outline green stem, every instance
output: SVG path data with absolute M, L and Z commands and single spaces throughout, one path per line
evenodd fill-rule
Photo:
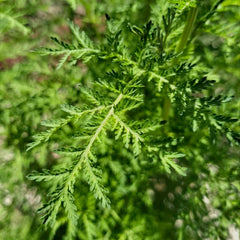
M 179 53 L 184 50 L 184 49 L 187 44 L 189 38 L 192 32 L 194 24 L 196 20 L 198 13 L 198 8 L 196 7 L 192 7 L 189 12 L 188 14 L 186 23 L 178 46 L 176 50 L 176 53 Z M 168 96 L 167 95 L 164 99 L 163 108 L 163 119 L 168 121 L 169 117 L 170 110 L 171 106 L 171 102 Z
M 188 14 L 186 23 L 184 29 L 183 33 L 176 51 L 178 53 L 184 50 L 184 49 L 187 44 L 187 42 L 192 32 L 194 24 L 196 20 L 198 12 L 198 8 L 196 7 L 192 8 L 190 8 L 190 10 Z
M 169 115 L 171 106 L 171 102 L 168 96 L 165 96 L 164 98 L 163 107 L 163 111 L 162 116 L 163 114 L 163 120 L 164 120 L 168 121 L 169 119 Z

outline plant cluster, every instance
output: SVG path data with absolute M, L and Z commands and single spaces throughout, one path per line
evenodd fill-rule
M 148 1 L 110 1 L 60 1 L 59 8 L 54 0 L 51 4 L 41 1 L 42 13 L 37 2 L 32 1 L 28 15 L 24 12 L 28 1 L 21 0 L 16 8 L 22 11 L 28 26 L 15 18 L 8 2 L 4 2 L 0 15 L 1 30 L 4 46 L 0 52 L 0 57 L 6 61 L 0 64 L 2 83 L 0 103 L 2 133 L 5 137 L 3 148 L 9 156 L 3 157 L 0 168 L 3 194 L 0 198 L 4 201 L 0 206 L 4 216 L 10 213 L 6 223 L 0 218 L 0 237 L 11 239 L 16 238 L 19 228 L 14 219 L 27 219 L 19 239 L 41 239 L 45 237 L 52 239 L 118 239 L 122 240 L 149 239 L 226 239 L 237 233 L 240 225 L 239 204 L 239 144 L 240 140 L 239 127 L 239 67 L 240 46 L 238 40 L 240 36 L 238 25 L 240 6 L 235 0 L 187 1 L 166 1 L 162 0 Z M 39 42 L 38 27 L 42 29 L 43 44 Z M 53 44 L 49 42 L 48 33 L 59 32 L 51 38 Z M 65 19 L 55 16 L 55 11 L 66 15 Z M 38 231 L 39 215 L 44 229 Z M 44 20 L 35 23 L 35 16 L 42 16 Z M 27 47 L 19 49 L 16 43 L 19 37 L 19 44 Z M 11 58 L 6 57 L 5 51 L 9 51 Z M 53 15 L 46 17 L 46 9 Z M 14 191 L 20 191 L 19 197 Z M 29 34 L 34 31 L 37 36 Z M 18 30 L 17 35 L 12 29 Z M 13 227 L 12 233 L 7 232 Z

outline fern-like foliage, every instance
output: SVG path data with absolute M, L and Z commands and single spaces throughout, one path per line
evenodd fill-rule
M 106 134 L 106 131 L 110 128 L 110 124 L 114 122 L 113 130 L 116 130 L 116 140 L 122 135 L 124 144 L 128 148 L 131 141 L 133 142 L 133 151 L 136 155 L 140 154 L 141 143 L 143 140 L 137 130 L 134 130 L 118 116 L 124 106 L 129 105 L 133 108 L 137 106 L 142 99 L 140 97 L 136 92 L 135 98 L 133 92 L 138 91 L 139 83 L 133 80 L 128 83 L 124 83 L 125 86 L 122 90 L 111 103 L 109 98 L 109 105 L 101 105 L 92 109 L 85 110 L 71 106 L 64 105 L 62 109 L 70 115 L 64 119 L 44 122 L 43 125 L 49 128 L 49 130 L 45 132 L 35 136 L 35 142 L 29 145 L 29 150 L 43 142 L 48 141 L 54 133 L 67 124 L 72 121 L 89 121 L 82 126 L 83 135 L 80 138 L 85 140 L 81 142 L 81 146 L 77 149 L 68 149 L 60 150 L 61 153 L 71 156 L 75 159 L 69 169 L 65 169 L 64 172 L 53 172 L 33 173 L 28 177 L 32 180 L 41 181 L 49 181 L 51 180 L 59 182 L 57 190 L 50 194 L 51 199 L 49 203 L 40 210 L 44 213 L 44 218 L 47 225 L 49 223 L 54 224 L 58 210 L 63 202 L 65 208 L 69 218 L 73 220 L 73 225 L 76 225 L 77 217 L 73 194 L 76 180 L 81 172 L 90 186 L 90 190 L 94 193 L 95 197 L 101 201 L 103 207 L 110 207 L 110 202 L 106 195 L 107 191 L 101 184 L 101 170 L 96 166 L 97 160 L 94 149 L 96 144 L 101 141 L 102 136 Z M 108 84 L 101 81 L 102 88 Z M 91 99 L 95 99 L 93 95 Z
M 82 59 L 86 62 L 90 60 L 93 56 L 100 52 L 99 51 L 98 49 L 94 47 L 93 43 L 88 37 L 85 32 L 80 32 L 78 28 L 76 27 L 75 27 L 70 21 L 69 26 L 75 37 L 77 41 L 77 43 L 76 44 L 72 44 L 64 43 L 63 41 L 59 41 L 56 37 L 52 37 L 52 39 L 58 46 L 59 47 L 55 49 L 47 48 L 39 50 L 38 52 L 43 55 L 63 55 L 63 56 L 59 62 L 58 67 L 56 68 L 60 69 L 62 66 L 68 59 L 71 55 L 72 58 L 71 61 L 73 65 L 78 59 Z
M 196 62 L 185 60 L 189 53 L 180 53 L 176 50 L 180 36 L 174 31 L 178 28 L 176 8 L 169 8 L 160 23 L 147 22 L 144 26 L 137 26 L 122 20 L 116 22 L 107 15 L 107 29 L 106 38 L 98 44 L 94 43 L 84 31 L 80 31 L 73 23 L 69 22 L 69 27 L 73 35 L 73 43 L 67 43 L 56 38 L 52 38 L 58 48 L 44 48 L 39 51 L 42 55 L 62 56 L 57 68 L 64 67 L 64 62 L 74 66 L 81 61 L 88 66 L 94 77 L 90 83 L 79 85 L 79 100 L 76 105 L 66 104 L 61 106 L 62 114 L 60 119 L 43 121 L 42 125 L 47 129 L 34 137 L 34 141 L 28 145 L 28 151 L 47 142 L 55 142 L 58 134 L 64 136 L 65 141 L 60 141 L 60 147 L 55 151 L 68 162 L 59 164 L 58 168 L 51 170 L 35 171 L 28 176 L 30 180 L 51 182 L 53 186 L 48 195 L 48 202 L 39 210 L 46 225 L 50 225 L 55 229 L 60 216 L 66 216 L 68 225 L 67 233 L 70 239 L 76 235 L 79 218 L 79 207 L 75 200 L 76 196 L 81 195 L 80 183 L 87 182 L 91 192 L 104 211 L 110 211 L 111 202 L 108 196 L 107 178 L 104 174 L 104 167 L 108 166 L 116 176 L 116 168 L 121 169 L 120 159 L 129 160 L 133 167 L 134 171 L 125 169 L 133 175 L 139 173 L 140 169 L 146 169 L 145 180 L 151 178 L 153 173 L 158 174 L 175 175 L 182 177 L 187 175 L 188 169 L 185 165 L 188 160 L 193 158 L 199 143 L 192 144 L 192 152 L 187 150 L 188 142 L 199 136 L 203 136 L 203 146 L 207 141 L 214 142 L 223 134 L 233 145 L 239 141 L 239 137 L 236 131 L 231 128 L 231 124 L 236 122 L 236 119 L 217 112 L 217 108 L 232 100 L 232 96 L 204 94 L 217 82 L 209 79 L 201 66 Z M 87 239 L 94 239 L 96 229 L 87 213 L 83 213 L 82 219 L 86 232 Z M 126 227 L 119 239 L 140 239 L 141 228 L 133 230 Z M 196 6 L 194 1 L 180 1 L 179 7 L 183 10 L 188 6 Z M 127 173 L 122 170 L 120 178 L 121 182 L 125 182 Z M 164 111 L 170 115 L 170 122 L 164 121 Z M 132 184 L 126 192 L 136 191 L 136 185 Z M 141 173 L 137 184 L 144 184 Z M 144 200 L 147 206 L 151 202 L 146 196 Z M 118 158 L 116 162 L 106 160 L 114 157 Z M 170 103 L 173 107 L 172 112 L 168 110 Z M 171 102 L 166 106 L 166 98 Z M 175 124 L 176 119 L 183 120 Z M 99 67 L 93 69 L 92 64 Z M 116 148 L 122 149 L 120 154 Z
M 4 32 L 10 29 L 16 29 L 26 35 L 27 34 L 28 34 L 30 30 L 20 22 L 13 16 L 10 13 L 0 12 L 0 31 L 3 32 Z
M 77 41 L 78 45 L 69 45 L 54 38 L 54 40 L 61 49 L 46 49 L 41 51 L 41 53 L 55 55 L 64 54 L 64 60 L 59 61 L 61 66 L 70 55 L 75 60 L 80 58 L 86 61 L 90 61 L 94 56 L 100 59 L 110 59 L 119 64 L 122 72 L 121 74 L 114 71 L 107 74 L 106 79 L 100 79 L 96 83 L 109 97 L 105 96 L 104 101 L 95 93 L 87 89 L 83 88 L 82 93 L 88 96 L 88 100 L 95 106 L 91 109 L 86 106 L 79 108 L 66 105 L 62 106 L 62 110 L 68 114 L 65 118 L 58 120 L 45 121 L 42 125 L 50 129 L 35 136 L 35 141 L 29 145 L 28 150 L 50 140 L 53 135 L 70 123 L 77 123 L 81 128 L 78 138 L 79 146 L 75 149 L 70 148 L 60 149 L 59 153 L 65 154 L 73 159 L 71 165 L 63 172 L 55 172 L 32 173 L 28 178 L 38 181 L 46 181 L 51 179 L 58 182 L 57 187 L 49 196 L 51 200 L 40 210 L 44 215 L 44 223 L 54 225 L 58 211 L 62 203 L 74 227 L 76 225 L 77 217 L 77 212 L 74 203 L 74 185 L 80 174 L 87 181 L 95 197 L 101 202 L 103 207 L 110 207 L 110 201 L 106 195 L 107 191 L 101 182 L 101 170 L 99 169 L 96 151 L 96 146 L 103 138 L 107 136 L 109 130 L 113 130 L 116 140 L 121 139 L 125 147 L 133 152 L 135 156 L 142 154 L 142 147 L 146 148 L 149 146 L 145 142 L 149 132 L 162 126 L 160 121 L 146 122 L 144 126 L 136 121 L 131 122 L 125 117 L 128 112 L 140 107 L 143 103 L 143 93 L 142 95 L 143 82 L 141 78 L 147 76 L 150 82 L 153 78 L 158 82 L 168 84 L 168 81 L 153 69 L 149 69 L 126 55 L 121 42 L 118 42 L 118 38 L 119 32 L 110 33 L 109 38 L 110 41 L 109 48 L 104 47 L 94 48 L 93 43 L 89 39 L 84 32 L 80 32 L 71 22 L 70 27 Z M 172 167 L 179 171 L 173 162 Z M 116 49 L 112 53 L 112 47 Z

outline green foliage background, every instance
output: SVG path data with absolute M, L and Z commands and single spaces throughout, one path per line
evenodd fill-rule
M 11 1 L 0 0 L 0 201 L 0 239 L 90 239 L 162 239 L 166 240 L 179 239 L 231 239 L 232 231 L 238 232 L 240 225 L 239 143 L 240 85 L 240 3 L 234 0 L 217 1 L 115 0 L 57 0 L 25 0 Z M 198 7 L 197 19 L 184 49 L 179 50 L 179 44 L 189 12 Z M 108 120 L 93 145 L 88 147 L 104 119 Z M 76 168 L 79 158 L 86 162 L 81 169 Z M 65 195 L 61 195 L 66 182 L 69 186 Z M 118 103 L 120 94 L 123 99 Z

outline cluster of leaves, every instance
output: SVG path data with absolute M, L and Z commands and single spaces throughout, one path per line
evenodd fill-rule
M 88 1 L 67 1 L 70 18 L 67 29 L 71 31 L 71 40 L 65 41 L 69 36 L 55 36 L 51 38 L 55 46 L 41 49 L 27 55 L 17 65 L 3 71 L 2 76 L 6 85 L 2 90 L 1 111 L 7 111 L 1 121 L 6 137 L 6 145 L 15 155 L 13 160 L 3 162 L 3 168 L 8 164 L 9 173 L 4 175 L 4 191 L 10 191 L 12 184 L 18 184 L 18 189 L 26 185 L 31 199 L 37 185 L 43 204 L 38 210 L 46 230 L 39 233 L 35 231 L 37 218 L 31 221 L 26 212 L 34 214 L 37 203 L 20 210 L 28 221 L 21 238 L 40 239 L 47 236 L 51 239 L 223 239 L 229 238 L 229 228 L 237 229 L 240 225 L 237 209 L 239 203 L 238 164 L 239 151 L 237 147 L 239 143 L 239 104 L 236 100 L 238 82 L 228 80 L 238 76 L 236 54 L 231 48 L 238 39 L 239 29 L 234 36 L 223 34 L 226 26 L 234 26 L 240 9 L 231 8 L 231 1 L 210 1 L 203 3 L 196 1 L 123 1 L 120 9 L 118 1 Z M 15 28 L 22 32 L 28 49 L 33 49 L 36 45 L 27 36 L 30 30 L 5 12 L 0 17 L 5 23 L 2 31 L 6 32 L 7 28 Z M 74 23 L 80 7 L 86 11 L 85 19 L 86 32 Z M 214 54 L 220 57 L 229 68 L 222 77 L 220 62 L 215 63 Z M 231 24 L 221 25 L 223 14 L 233 14 Z M 106 30 L 100 32 L 99 21 L 107 11 L 102 29 L 106 24 Z M 16 165 L 21 177 L 12 177 L 12 183 L 6 181 L 7 177 L 15 175 Z M 208 42 L 204 39 L 222 39 L 222 43 Z M 39 183 L 23 180 L 27 171 L 29 179 Z M 47 65 L 53 60 L 54 70 Z M 213 51 L 208 44 L 216 44 Z M 37 132 L 32 142 L 30 135 Z M 228 57 L 221 53 L 228 50 Z M 8 88 L 10 78 L 14 80 Z M 2 196 L 5 203 L 9 198 Z M 203 51 L 198 51 L 200 44 Z M 145 14 L 140 13 L 146 8 Z M 7 236 L 7 230 L 2 236 Z

